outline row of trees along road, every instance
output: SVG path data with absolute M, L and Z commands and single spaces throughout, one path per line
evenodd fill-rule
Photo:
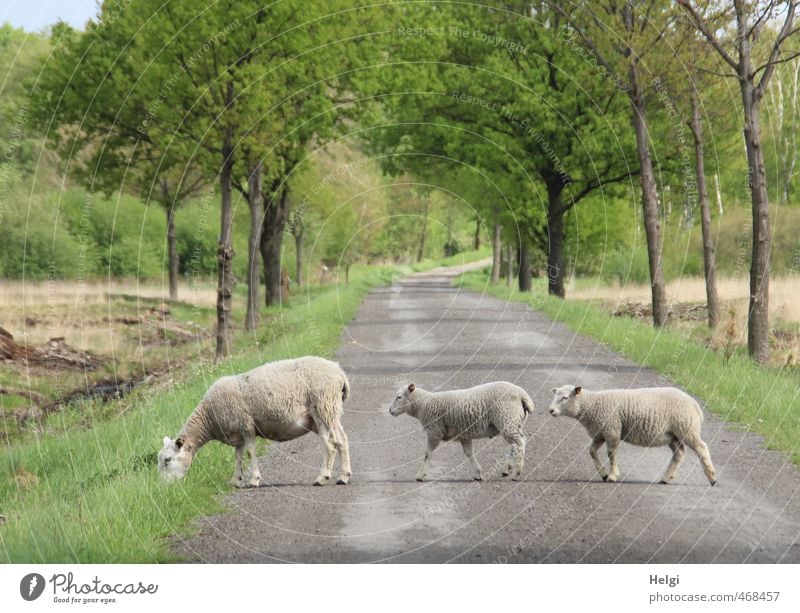
M 797 57 L 796 1 L 723 3 L 656 0 L 611 2 L 505 1 L 480 4 L 402 2 L 376 6 L 352 0 L 331 0 L 324 8 L 305 2 L 222 1 L 201 9 L 187 0 L 135 0 L 124 9 L 104 3 L 98 20 L 81 33 L 59 25 L 52 34 L 56 46 L 35 87 L 35 115 L 69 163 L 68 170 L 96 190 L 134 189 L 162 204 L 170 225 L 183 201 L 215 184 L 219 195 L 217 356 L 229 353 L 233 283 L 231 233 L 233 192 L 242 193 L 251 208 L 246 327 L 258 326 L 260 262 L 269 305 L 280 297 L 280 252 L 286 223 L 301 246 L 304 227 L 301 210 L 291 211 L 288 181 L 311 152 L 345 132 L 359 135 L 387 173 L 412 179 L 425 203 L 433 188 L 462 199 L 486 228 L 493 247 L 492 282 L 498 282 L 504 254 L 508 266 L 515 246 L 519 289 L 531 290 L 531 259 L 544 252 L 550 294 L 565 297 L 567 221 L 578 209 L 608 198 L 630 198 L 641 205 L 651 284 L 654 325 L 664 325 L 668 307 L 663 266 L 659 175 L 687 174 L 679 126 L 690 128 L 693 177 L 682 176 L 688 218 L 696 205 L 700 210 L 710 326 L 719 322 L 703 128 L 709 100 L 719 92 L 726 75 L 739 81 L 742 108 L 721 111 L 732 139 L 743 129 L 753 213 L 753 232 L 748 346 L 753 359 L 765 362 L 768 348 L 769 212 L 759 118 L 760 103 L 777 68 Z M 783 165 L 787 197 L 794 163 Z M 176 274 L 170 274 L 171 293 L 177 290 Z M 662 154 L 654 163 L 655 143 Z

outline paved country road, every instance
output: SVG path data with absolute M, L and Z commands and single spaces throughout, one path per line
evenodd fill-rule
M 707 413 L 703 433 L 717 471 L 718 485 L 710 488 L 695 455 L 688 452 L 674 485 L 657 484 L 671 456 L 668 448 L 644 449 L 622 444 L 619 455 L 622 482 L 615 484 L 601 482 L 588 455 L 589 437 L 576 421 L 547 415 L 552 386 L 573 382 L 589 389 L 667 384 L 661 375 L 625 360 L 595 341 L 580 336 L 526 307 L 450 287 L 455 269 L 416 274 L 390 287 L 372 290 L 345 331 L 336 358 L 349 375 L 353 392 L 345 405 L 344 423 L 350 442 L 354 474 L 350 486 L 311 487 L 323 454 L 316 435 L 272 446 L 260 463 L 264 485 L 227 496 L 228 513 L 199 520 L 197 535 L 176 543 L 176 552 L 193 562 L 576 562 L 625 563 L 800 562 L 800 474 L 781 453 L 765 451 L 756 435 L 737 431 Z M 485 482 L 471 482 L 469 465 L 457 443 L 444 443 L 434 453 L 427 483 L 414 481 L 426 443 L 418 422 L 409 416 L 391 417 L 387 409 L 399 385 L 412 381 L 429 390 L 465 387 L 496 379 L 513 381 L 529 391 L 537 407 L 525 426 L 528 442 L 524 480 L 518 483 L 500 479 L 499 472 L 509 450 L 501 437 L 474 441 Z

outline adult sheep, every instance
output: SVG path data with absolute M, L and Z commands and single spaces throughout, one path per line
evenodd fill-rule
M 427 448 L 422 465 L 416 477 L 417 482 L 424 480 L 432 453 L 442 441 L 458 440 L 461 444 L 463 451 L 472 464 L 474 480 L 482 480 L 482 470 L 473 453 L 472 440 L 501 434 L 511 446 L 511 457 L 502 475 L 507 476 L 512 473 L 512 480 L 519 480 L 523 469 L 526 440 L 522 428 L 528 413 L 533 411 L 534 405 L 528 394 L 521 388 L 509 382 L 498 381 L 458 390 L 431 392 L 417 387 L 412 383 L 399 389 L 389 410 L 392 417 L 405 413 L 418 419 L 422 424 L 427 436 Z
M 337 483 L 346 484 L 352 475 L 347 438 L 341 423 L 344 400 L 349 396 L 349 382 L 339 364 L 317 357 L 303 357 L 269 363 L 238 375 L 222 377 L 213 384 L 184 424 L 175 440 L 165 437 L 158 458 L 158 469 L 163 478 L 169 481 L 182 478 L 188 470 L 198 450 L 209 441 L 215 440 L 233 446 L 236 452 L 236 466 L 233 479 L 234 486 L 259 486 L 261 477 L 256 458 L 256 436 L 279 442 L 295 439 L 309 432 L 316 432 L 323 442 L 325 453 L 322 469 L 313 485 L 323 485 L 330 480 L 336 452 L 341 453 L 341 472 Z M 249 457 L 249 477 L 243 478 L 242 460 L 245 450 Z
M 639 446 L 654 447 L 668 445 L 673 453 L 672 460 L 661 480 L 664 485 L 673 479 L 682 460 L 687 446 L 697 454 L 702 464 L 706 476 L 712 486 L 716 483 L 715 473 L 706 444 L 699 435 L 704 414 L 695 399 L 677 388 L 656 388 L 620 389 L 592 392 L 578 386 L 567 385 L 553 389 L 554 397 L 549 410 L 552 416 L 563 414 L 576 419 L 585 427 L 591 437 L 590 455 L 603 481 L 616 482 L 619 476 L 616 454 L 621 440 Z M 605 442 L 611 467 L 608 473 L 598 457 L 597 451 Z

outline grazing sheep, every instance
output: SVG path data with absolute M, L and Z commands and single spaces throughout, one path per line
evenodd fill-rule
M 473 454 L 472 439 L 492 437 L 500 433 L 511 446 L 511 457 L 502 475 L 507 476 L 513 472 L 512 479 L 519 480 L 523 469 L 526 440 L 522 428 L 527 414 L 533 411 L 534 405 L 528 394 L 521 388 L 509 382 L 499 381 L 484 384 L 467 389 L 437 392 L 430 392 L 411 384 L 400 388 L 389 410 L 393 417 L 405 413 L 420 420 L 427 435 L 427 448 L 422 465 L 416 478 L 420 482 L 426 477 L 427 467 L 432 453 L 441 441 L 459 440 L 465 454 L 472 464 L 474 480 L 482 480 L 481 468 Z
M 258 487 L 261 477 L 256 458 L 256 436 L 278 442 L 291 440 L 310 432 L 316 432 L 324 442 L 325 456 L 321 471 L 314 484 L 323 485 L 330 480 L 336 452 L 341 453 L 341 472 L 337 483 L 346 484 L 352 475 L 347 438 L 341 424 L 343 401 L 349 396 L 349 383 L 345 374 L 338 364 L 318 357 L 305 357 L 268 363 L 240 375 L 222 377 L 213 384 L 183 426 L 175 441 L 165 436 L 158 458 L 159 473 L 167 480 L 180 479 L 186 474 L 198 449 L 213 439 L 233 446 L 236 451 L 236 466 L 232 484 L 242 488 L 245 484 L 242 468 L 243 453 L 247 450 L 249 457 L 249 475 L 246 485 Z
M 706 443 L 701 439 L 700 432 L 703 416 L 700 406 L 691 396 L 676 388 L 657 388 L 625 389 L 592 392 L 577 386 L 566 385 L 552 390 L 555 395 L 549 410 L 552 416 L 564 414 L 578 420 L 586 429 L 591 437 L 590 454 L 603 481 L 616 482 L 620 476 L 615 454 L 621 440 L 639 446 L 654 447 L 668 445 L 673 452 L 673 458 L 660 482 L 665 484 L 672 480 L 684 455 L 686 445 L 698 455 L 710 484 L 715 485 L 715 473 Z M 608 473 L 598 458 L 597 451 L 605 442 L 611 467 Z

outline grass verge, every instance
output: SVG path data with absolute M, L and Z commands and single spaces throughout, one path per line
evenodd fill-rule
M 463 275 L 455 280 L 462 288 L 491 295 L 502 299 L 525 303 L 556 321 L 562 322 L 576 332 L 596 339 L 631 360 L 655 370 L 704 401 L 705 406 L 720 418 L 762 435 L 767 448 L 786 451 L 796 465 L 800 465 L 800 390 L 797 367 L 770 368 L 758 366 L 744 355 L 734 355 L 726 362 L 722 353 L 693 340 L 690 331 L 666 327 L 659 329 L 627 317 L 614 317 L 587 302 L 558 299 L 547 295 L 546 280 L 537 280 L 531 293 L 523 293 L 514 288 L 489 284 L 486 271 L 475 271 Z
M 228 493 L 233 464 L 232 449 L 213 443 L 202 450 L 184 482 L 165 487 L 156 475 L 155 456 L 164 435 L 174 435 L 210 384 L 221 375 L 245 371 L 267 361 L 308 354 L 330 356 L 339 343 L 341 331 L 352 318 L 364 295 L 372 288 L 388 283 L 404 270 L 396 268 L 353 268 L 350 284 L 311 287 L 291 299 L 291 305 L 263 311 L 266 321 L 256 333 L 236 336 L 234 357 L 216 364 L 200 360 L 174 377 L 175 381 L 161 390 L 143 389 L 134 392 L 127 412 L 111 420 L 94 415 L 89 404 L 84 429 L 76 429 L 69 419 L 39 438 L 21 441 L 0 452 L 0 513 L 4 520 L 0 526 L 0 561 L 15 563 L 147 563 L 171 561 L 167 536 L 187 533 L 192 518 L 221 511 L 218 494 Z M 59 413 L 49 419 L 59 420 Z

